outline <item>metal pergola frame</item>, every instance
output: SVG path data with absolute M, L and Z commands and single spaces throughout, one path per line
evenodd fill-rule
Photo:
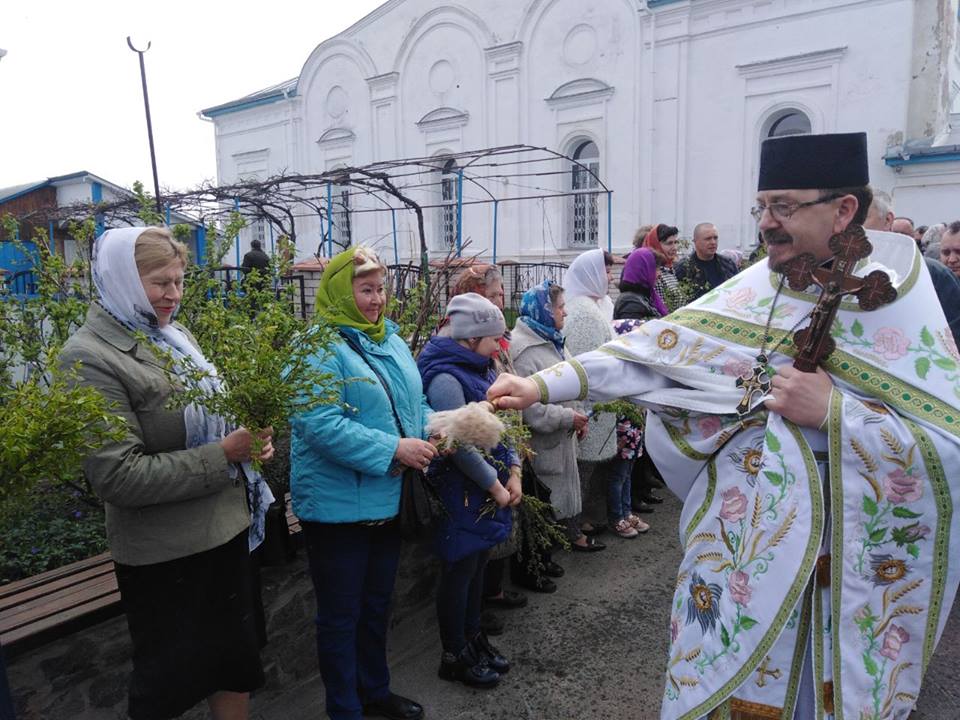
M 430 260 L 423 219 L 424 210 L 456 207 L 456 256 L 460 256 L 464 241 L 463 211 L 466 206 L 492 205 L 493 259 L 496 263 L 499 207 L 501 203 L 581 196 L 607 196 L 607 250 L 612 248 L 612 191 L 591 169 L 574 158 L 548 148 L 519 144 L 484 149 L 385 161 L 354 167 L 344 167 L 318 174 L 284 174 L 261 180 L 244 180 L 222 185 L 207 183 L 186 191 L 164 191 L 161 198 L 168 223 L 172 213 L 198 218 L 197 249 L 202 258 L 205 241 L 205 227 L 219 223 L 236 212 L 248 219 L 269 221 L 271 247 L 277 234 L 297 242 L 297 218 L 318 218 L 322 237 L 315 255 L 334 254 L 337 200 L 350 216 L 366 213 L 390 213 L 395 263 L 399 261 L 397 211 L 412 212 L 416 215 L 422 265 Z M 43 218 L 27 217 L 18 220 L 57 222 L 96 217 L 99 226 L 136 223 L 141 209 L 139 199 L 134 197 L 98 204 L 80 204 L 48 210 Z M 451 179 L 441 171 L 452 159 L 456 164 L 456 203 L 437 201 L 443 184 Z M 555 181 L 569 174 L 574 167 L 590 175 L 596 182 L 596 189 L 571 190 L 568 183 Z M 238 238 L 235 242 L 236 262 L 240 263 Z

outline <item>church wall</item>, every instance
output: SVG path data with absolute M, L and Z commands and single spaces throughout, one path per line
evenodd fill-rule
M 639 156 L 645 150 L 638 147 L 637 97 L 639 90 L 638 41 L 638 20 L 629 3 L 616 0 L 591 7 L 575 0 L 559 0 L 531 10 L 521 36 L 525 102 L 521 110 L 528 117 L 526 143 L 545 146 L 571 156 L 584 141 L 594 141 L 599 152 L 600 180 L 612 190 L 612 243 L 615 248 L 628 248 L 638 220 L 637 201 L 639 193 Z M 534 240 L 517 249 L 517 255 L 532 257 L 570 257 L 581 250 L 570 245 L 573 201 L 570 197 L 524 203 L 525 222 Z M 607 196 L 599 197 L 599 246 L 607 248 Z M 543 179 L 541 185 L 555 192 L 570 190 L 570 172 Z M 558 160 L 553 169 L 562 170 L 565 164 Z M 550 222 L 544 227 L 544 210 Z
M 755 242 L 755 224 L 747 212 L 754 200 L 760 144 L 773 119 L 790 109 L 801 110 L 810 120 L 812 132 L 868 131 L 873 181 L 889 186 L 893 176 L 881 160 L 893 128 L 903 127 L 906 109 L 905 88 L 910 65 L 910 42 L 901 29 L 912 20 L 908 2 L 853 3 L 827 8 L 823 3 L 806 3 L 807 12 L 765 11 L 751 3 L 740 3 L 738 22 L 705 11 L 690 20 L 686 136 L 679 141 L 686 179 L 677 195 L 687 199 L 678 223 L 689 235 L 697 221 L 710 221 L 719 225 L 721 246 L 750 248 Z M 870 32 L 850 32 L 869 25 Z
M 894 212 L 912 218 L 916 225 L 928 225 L 960 219 L 960 161 L 911 165 L 900 168 L 893 197 Z
M 217 165 L 218 181 L 222 184 L 234 183 L 243 178 L 253 178 L 263 180 L 276 175 L 300 172 L 303 166 L 297 157 L 297 142 L 295 136 L 297 99 L 291 99 L 226 115 L 216 120 Z M 261 235 L 248 226 L 241 234 L 236 248 L 224 257 L 224 264 L 237 264 L 237 255 L 241 256 L 250 249 L 250 242 Z M 269 251 L 271 246 L 269 228 L 265 228 L 262 234 L 264 248 Z
M 815 132 L 868 130 L 873 184 L 890 192 L 897 178 L 882 158 L 888 145 L 902 140 L 908 124 L 908 89 L 918 41 L 912 0 L 780 0 L 707 0 L 666 4 L 649 13 L 632 0 L 613 0 L 588 6 L 575 0 L 485 1 L 465 6 L 445 6 L 422 0 L 391 0 L 342 34 L 320 44 L 303 66 L 296 100 L 277 104 L 289 121 L 279 129 L 259 107 L 217 118 L 220 179 L 229 179 L 233 154 L 262 148 L 295 159 L 305 173 L 401 157 L 427 156 L 522 142 L 570 153 L 586 139 L 598 146 L 601 179 L 612 191 L 613 248 L 626 249 L 637 224 L 670 221 L 689 236 L 695 223 L 709 219 L 721 228 L 721 246 L 752 246 L 756 228 L 746 212 L 753 203 L 760 139 L 775 118 L 790 108 L 804 112 Z M 497 258 L 568 258 L 572 201 L 566 198 L 499 203 Z M 463 236 L 472 242 L 467 254 L 492 255 L 493 207 L 467 204 L 463 216 Z M 374 244 L 393 260 L 390 213 L 357 213 L 352 226 L 354 240 Z M 399 255 L 417 255 L 416 225 L 413 213 L 397 212 Z M 441 210 L 425 210 L 429 246 L 439 252 Z M 569 188 L 569 171 L 531 183 L 550 193 Z M 600 197 L 598 245 L 607 246 L 607 199 Z M 491 183 L 491 191 L 505 198 L 518 191 L 517 186 Z M 438 188 L 415 198 L 427 205 L 440 202 Z M 479 199 L 484 193 L 466 183 L 463 201 Z M 435 182 L 438 173 L 426 171 L 412 182 Z M 319 239 L 320 227 L 303 220 L 309 235 Z M 246 130 L 233 126 L 241 116 Z

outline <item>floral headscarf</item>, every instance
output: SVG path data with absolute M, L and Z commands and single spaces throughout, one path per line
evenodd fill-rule
M 622 278 L 622 282 L 637 286 L 647 291 L 651 302 L 659 313 L 661 317 L 667 315 L 669 312 L 655 289 L 657 270 L 656 257 L 650 248 L 642 247 L 632 252 L 627 259 Z
M 316 307 L 328 311 L 331 322 L 340 325 L 356 328 L 378 343 L 384 339 L 386 332 L 384 313 L 381 313 L 376 323 L 371 323 L 360 311 L 354 298 L 352 282 L 356 274 L 366 272 L 382 266 L 376 255 L 371 249 L 360 246 L 349 248 L 333 257 L 323 272 L 316 295 Z
M 541 337 L 552 342 L 562 357 L 564 345 L 564 338 L 555 325 L 553 314 L 553 306 L 550 300 L 550 288 L 557 284 L 549 279 L 528 290 L 522 295 L 520 310 L 520 320 Z

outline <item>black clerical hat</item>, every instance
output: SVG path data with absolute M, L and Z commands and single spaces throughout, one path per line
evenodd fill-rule
M 796 135 L 766 139 L 762 144 L 758 186 L 758 191 L 792 189 L 824 189 L 866 186 L 869 182 L 866 133 L 853 133 L 809 135 Z

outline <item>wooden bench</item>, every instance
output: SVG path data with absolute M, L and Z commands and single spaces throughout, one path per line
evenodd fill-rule
M 42 644 L 58 634 L 65 634 L 81 625 L 94 623 L 120 613 L 119 596 L 113 562 L 109 552 L 21 580 L 0 587 L 0 642 L 8 655 Z
M 120 597 L 112 558 L 109 551 L 101 554 L 15 582 L 0 586 L 0 641 L 8 658 L 80 629 L 121 614 Z M 301 530 L 299 519 L 293 514 L 288 493 L 286 497 L 286 520 L 289 533 L 299 542 Z

